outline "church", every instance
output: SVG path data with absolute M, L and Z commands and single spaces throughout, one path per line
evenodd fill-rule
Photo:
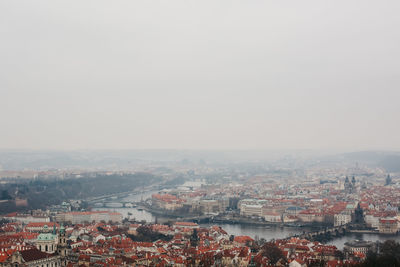
M 49 232 L 47 226 L 44 228 L 44 232 L 40 234 L 34 242 L 35 246 L 34 248 L 14 252 L 6 261 L 0 264 L 1 267 L 15 267 L 19 266 L 26 267 L 62 267 L 66 266 L 67 262 L 68 248 L 66 235 L 64 226 L 62 224 L 59 231 L 57 235 L 55 225 L 52 232 Z

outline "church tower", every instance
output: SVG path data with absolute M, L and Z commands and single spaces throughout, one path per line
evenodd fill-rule
M 66 266 L 67 264 L 67 257 L 68 247 L 65 229 L 63 225 L 64 224 L 61 224 L 59 232 L 59 237 L 58 252 L 59 256 L 60 254 L 61 262 L 61 266 Z
M 351 184 L 349 180 L 348 176 L 346 176 L 344 184 L 344 187 L 345 191 L 347 194 L 350 193 L 351 189 Z

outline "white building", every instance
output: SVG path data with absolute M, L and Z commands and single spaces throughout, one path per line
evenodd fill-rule
M 344 225 L 350 222 L 351 222 L 351 215 L 346 213 L 339 213 L 334 215 L 334 226 L 339 226 Z
M 281 219 L 281 215 L 279 213 L 273 212 L 264 212 L 264 217 L 265 221 L 270 222 L 279 222 L 283 221 Z
M 261 217 L 262 215 L 262 205 L 257 205 L 245 204 L 241 204 L 240 209 L 240 214 L 244 216 L 256 216 Z

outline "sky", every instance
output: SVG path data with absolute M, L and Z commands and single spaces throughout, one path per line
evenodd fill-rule
M 400 30 L 399 1 L 338 0 L 334 1 L 307 0 L 301 1 L 148 0 L 106 1 L 2 0 L 0 4 L 0 148 L 5 149 L 295 149 L 400 150 Z

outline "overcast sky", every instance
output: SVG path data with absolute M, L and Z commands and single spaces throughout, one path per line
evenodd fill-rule
M 0 2 L 0 148 L 35 149 L 138 149 L 153 148 L 196 149 L 336 149 L 354 150 L 375 149 L 400 150 L 400 1 L 380 1 L 269 1 L 253 0 L 245 1 L 191 0 L 69 1 L 25 1 L 5 0 Z

